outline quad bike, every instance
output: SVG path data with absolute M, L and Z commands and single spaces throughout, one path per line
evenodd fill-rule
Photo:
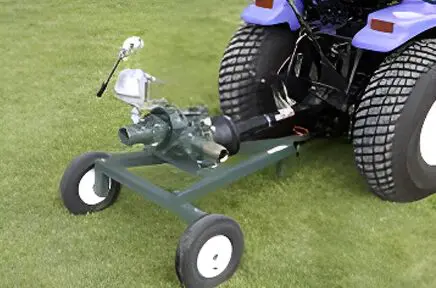
M 296 115 L 269 129 L 249 135 L 252 140 L 279 137 L 310 131 L 313 136 L 325 137 L 346 136 L 352 141 L 357 168 L 366 179 L 371 191 L 382 199 L 397 202 L 410 202 L 420 200 L 436 192 L 436 0 L 377 1 L 341 0 L 255 0 L 242 13 L 243 24 L 234 35 L 224 53 L 219 72 L 219 88 L 221 111 L 237 123 L 255 116 L 291 107 Z

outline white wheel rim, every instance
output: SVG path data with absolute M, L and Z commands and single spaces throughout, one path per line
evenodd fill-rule
M 101 203 L 107 198 L 98 196 L 95 192 L 95 170 L 91 169 L 82 177 L 79 183 L 78 189 L 78 193 L 80 198 L 85 204 L 90 205 L 95 205 Z M 111 181 L 109 181 L 109 189 L 111 185 Z
M 421 155 L 424 160 L 428 165 L 432 166 L 436 166 L 436 102 L 434 102 L 428 113 L 426 117 L 421 131 L 420 140 L 420 147 Z
M 211 238 L 203 245 L 199 252 L 197 259 L 197 267 L 199 272 L 203 277 L 208 278 L 212 278 L 216 277 L 222 273 L 228 266 L 231 260 L 233 249 L 231 241 L 226 236 L 220 235 Z

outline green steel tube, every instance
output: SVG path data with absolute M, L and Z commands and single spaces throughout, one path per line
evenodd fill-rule
M 135 124 L 125 126 L 119 129 L 118 135 L 121 142 L 126 145 L 131 146 L 137 144 L 141 144 L 148 145 L 157 146 L 164 141 L 170 131 L 170 127 L 165 121 L 158 117 L 154 115 L 148 115 L 142 122 Z

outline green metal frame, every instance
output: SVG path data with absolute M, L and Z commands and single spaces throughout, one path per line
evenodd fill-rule
M 156 151 L 148 150 L 118 154 L 113 154 L 107 159 L 100 159 L 95 162 L 96 182 L 96 193 L 103 197 L 107 196 L 108 187 L 110 178 L 126 186 L 158 205 L 175 213 L 189 224 L 196 221 L 206 213 L 191 204 L 192 201 L 201 197 L 208 193 L 273 164 L 278 164 L 278 173 L 282 174 L 284 159 L 292 155 L 297 154 L 300 144 L 308 140 L 310 136 L 291 136 L 283 138 L 242 142 L 240 152 L 235 157 L 240 159 L 235 163 L 224 163 L 215 168 L 201 169 L 197 164 L 174 155 L 164 155 Z M 167 191 L 155 185 L 148 180 L 135 175 L 127 169 L 131 167 L 156 165 L 169 164 L 191 174 L 203 178 L 183 191 L 175 192 Z

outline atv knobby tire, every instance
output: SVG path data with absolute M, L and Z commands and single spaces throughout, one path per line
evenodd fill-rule
M 220 67 L 219 76 L 219 86 L 220 104 L 222 113 L 228 116 L 237 122 L 256 116 L 277 111 L 272 92 L 273 91 L 260 82 L 263 78 L 267 78 L 274 74 L 275 75 L 284 62 L 290 55 L 295 45 L 296 38 L 294 33 L 286 25 L 270 26 L 266 27 L 262 26 L 247 24 L 243 24 L 233 36 L 225 51 Z
M 425 161 L 420 147 L 421 131 L 426 117 L 436 100 L 436 39 L 427 39 L 413 42 L 388 57 L 374 74 L 366 90 L 356 111 L 353 133 L 353 140 L 356 163 L 360 171 L 365 177 L 373 193 L 386 200 L 397 202 L 410 202 L 422 199 L 436 192 L 436 167 Z

